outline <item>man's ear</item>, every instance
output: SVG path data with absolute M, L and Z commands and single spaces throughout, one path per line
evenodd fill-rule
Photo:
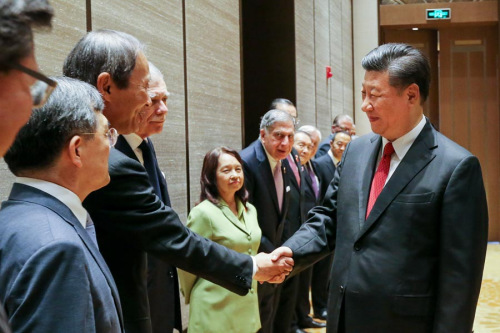
M 82 156 L 83 149 L 82 145 L 83 141 L 82 136 L 76 135 L 71 138 L 71 139 L 66 149 L 67 149 L 67 154 L 72 164 L 79 168 L 83 167 Z
M 420 93 L 418 85 L 414 83 L 411 84 L 411 85 L 406 88 L 406 94 L 408 97 L 408 101 L 412 104 L 420 104 Z
M 103 98 L 105 101 L 109 101 L 112 89 L 113 81 L 110 74 L 106 72 L 102 72 L 104 73 L 100 73 L 97 79 L 97 89 L 101 94 Z
M 260 129 L 260 139 L 263 144 L 263 139 L 265 135 L 265 129 Z

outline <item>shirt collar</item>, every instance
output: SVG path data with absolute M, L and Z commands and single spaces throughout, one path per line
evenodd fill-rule
M 61 186 L 54 183 L 43 180 L 25 177 L 16 177 L 15 182 L 21 184 L 33 187 L 50 195 L 56 198 L 69 208 L 84 228 L 86 227 L 87 216 L 87 212 L 83 206 L 78 196 L 73 192 L 66 188 Z
M 276 165 L 278 162 L 278 160 L 275 160 L 267 151 L 263 143 L 261 142 L 263 148 L 266 154 L 269 161 L 272 173 L 274 173 L 274 168 L 275 170 Z
M 124 134 L 122 135 L 128 143 L 132 149 L 137 149 L 139 146 L 144 140 L 138 135 L 134 133 L 129 133 L 131 134 Z
M 397 139 L 392 142 L 395 152 L 399 160 L 402 160 L 410 148 L 413 143 L 420 133 L 424 127 L 426 123 L 426 119 L 423 115 L 422 118 L 418 124 L 410 131 L 404 135 Z M 385 138 L 382 138 L 382 150 L 389 141 Z
M 329 155 L 332 160 L 332 161 L 335 167 L 336 166 L 337 166 L 340 161 L 341 160 L 336 159 L 331 150 L 328 150 L 327 154 Z

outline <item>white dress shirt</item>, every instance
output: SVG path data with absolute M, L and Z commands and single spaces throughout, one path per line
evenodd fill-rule
M 134 133 L 130 133 L 132 134 L 126 134 L 122 135 L 127 142 L 130 146 L 141 164 L 144 165 L 144 162 L 142 150 L 138 146 L 144 141 L 141 137 Z
M 421 121 L 410 131 L 404 135 L 397 139 L 392 142 L 395 152 L 396 153 L 392 154 L 388 176 L 385 185 L 387 183 L 398 166 L 424 127 L 426 123 L 426 118 L 422 116 Z M 382 146 L 379 152 L 377 163 L 378 165 L 382 155 L 384 146 L 389 142 L 386 138 L 382 138 Z

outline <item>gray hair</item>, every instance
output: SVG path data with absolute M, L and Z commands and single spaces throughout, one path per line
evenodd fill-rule
M 1 0 L 0 5 L 0 71 L 5 72 L 11 69 L 12 65 L 31 54 L 33 42 L 32 28 L 51 28 L 51 21 L 53 14 L 53 9 L 46 0 L 33 0 L 29 1 L 21 0 Z
M 93 85 L 96 86 L 99 74 L 106 72 L 110 74 L 112 79 L 119 89 L 124 89 L 128 87 L 130 77 L 132 72 L 135 67 L 137 56 L 144 50 L 144 46 L 134 37 L 126 33 L 118 31 L 104 29 L 87 33 L 75 46 L 64 61 L 63 70 L 63 74 L 69 77 L 76 78 Z
M 281 110 L 273 109 L 274 110 L 270 110 L 262 117 L 260 125 L 260 130 L 264 129 L 267 131 L 277 122 L 291 122 L 295 127 L 295 120 L 291 115 L 286 112 Z
M 303 132 L 309 135 L 310 136 L 314 133 L 318 134 L 319 140 L 320 142 L 322 138 L 321 132 L 315 127 L 311 125 L 302 125 L 298 130 L 298 132 Z
M 346 120 L 352 123 L 352 124 L 354 123 L 352 118 L 349 115 L 345 114 L 342 114 L 338 115 L 334 118 L 333 123 L 334 126 L 340 126 L 340 122 Z
M 12 173 L 16 175 L 20 172 L 24 171 L 45 169 L 52 166 L 70 139 L 75 135 L 82 133 L 93 133 L 97 128 L 97 112 L 102 112 L 104 105 L 101 95 L 93 86 L 78 80 L 64 77 L 54 78 L 58 84 L 44 106 L 34 110 L 27 124 L 22 127 L 9 151 L 5 155 L 4 159 Z
M 429 94 L 430 80 L 431 80 L 430 67 L 428 60 L 418 49 L 406 44 L 388 43 L 390 44 L 384 44 L 370 51 L 362 60 L 362 66 L 367 71 L 372 71 L 383 72 L 388 71 L 390 85 L 401 90 L 414 83 L 419 87 L 422 104 L 426 100 Z
M 152 80 L 155 79 L 160 78 L 158 79 L 164 80 L 164 77 L 162 73 L 152 62 L 148 61 L 149 68 L 150 74 Z

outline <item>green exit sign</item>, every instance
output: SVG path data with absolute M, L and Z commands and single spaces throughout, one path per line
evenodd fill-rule
M 449 8 L 445 8 L 443 9 L 426 9 L 426 19 L 429 20 L 451 19 L 451 9 Z

